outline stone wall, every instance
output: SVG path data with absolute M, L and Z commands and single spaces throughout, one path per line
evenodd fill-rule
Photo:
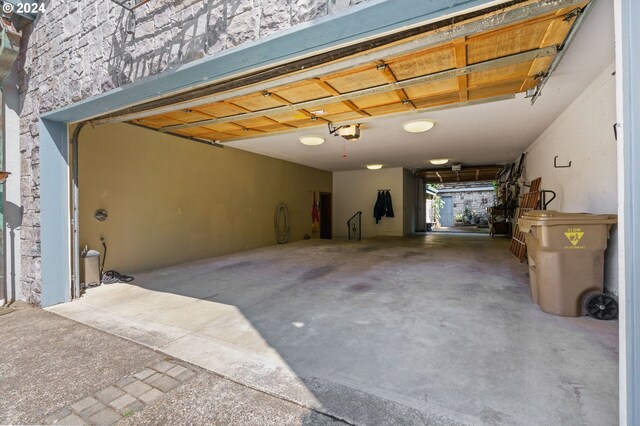
M 487 212 L 487 208 L 495 206 L 495 193 L 492 189 L 491 191 L 472 191 L 458 192 L 447 194 L 453 196 L 453 201 L 454 217 L 459 214 L 464 214 L 466 209 L 472 212 L 475 212 L 479 214 Z
M 452 196 L 454 218 L 460 215 L 464 216 L 467 208 L 469 212 L 475 212 L 477 216 L 487 219 L 488 217 L 487 208 L 495 206 L 495 193 L 493 190 L 479 191 L 478 190 L 472 191 L 446 192 L 446 190 L 440 190 L 437 195 L 444 196 Z
M 136 10 L 134 15 L 109 0 L 44 0 L 46 10 L 30 27 L 24 29 L 19 60 L 18 88 L 21 104 L 20 113 L 21 189 L 24 214 L 22 225 L 22 266 L 21 299 L 40 304 L 40 231 L 38 114 L 74 103 L 202 57 L 208 56 L 360 3 L 366 0 L 152 0 Z

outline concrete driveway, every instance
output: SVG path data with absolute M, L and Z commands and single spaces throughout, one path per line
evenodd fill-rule
M 342 421 L 358 424 L 389 423 L 544 425 L 612 425 L 617 423 L 617 322 L 600 322 L 587 318 L 561 318 L 545 314 L 530 301 L 525 267 L 507 253 L 507 240 L 478 235 L 430 235 L 411 238 L 378 238 L 361 242 L 315 240 L 270 247 L 166 268 L 136 275 L 136 281 L 90 289 L 82 299 L 50 310 L 194 364 L 246 386 Z
M 337 420 L 295 404 L 223 378 L 218 375 L 132 342 L 36 308 L 23 306 L 12 313 L 0 316 L 0 424 L 82 424 L 105 425 L 116 424 L 155 425 L 160 424 L 183 425 L 203 424 L 212 425 L 297 425 L 301 424 L 318 425 L 344 424 Z

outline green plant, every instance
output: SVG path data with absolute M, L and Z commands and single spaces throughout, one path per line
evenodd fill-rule
M 129 408 L 122 413 L 123 417 L 130 417 L 134 415 L 134 410 Z
M 435 222 L 439 224 L 440 222 L 441 214 L 440 216 L 440 211 L 443 207 L 444 206 L 444 202 L 440 196 L 436 195 L 435 195 L 432 202 L 434 216 Z

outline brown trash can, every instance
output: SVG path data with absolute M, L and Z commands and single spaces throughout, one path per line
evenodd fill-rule
M 597 215 L 581 213 L 562 213 L 554 211 L 533 210 L 525 213 L 518 221 L 519 228 L 525 235 L 529 260 L 530 283 L 532 298 L 544 312 L 561 316 L 575 317 L 583 315 L 583 298 L 590 293 L 603 291 L 604 252 L 607 246 L 610 227 L 617 222 L 617 215 Z

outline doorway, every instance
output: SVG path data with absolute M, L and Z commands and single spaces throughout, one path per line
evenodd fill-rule
M 320 192 L 320 239 L 332 239 L 332 193 Z

